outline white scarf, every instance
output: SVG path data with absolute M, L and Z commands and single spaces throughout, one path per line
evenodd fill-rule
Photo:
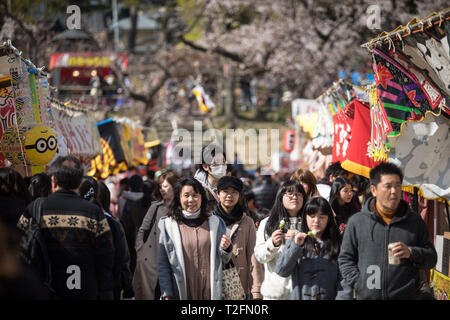
M 182 210 L 182 214 L 184 218 L 189 219 L 195 219 L 199 217 L 200 215 L 201 210 L 199 208 L 199 210 L 193 213 L 188 212 L 184 210 Z

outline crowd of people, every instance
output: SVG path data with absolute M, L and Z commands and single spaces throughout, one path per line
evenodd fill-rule
M 80 160 L 71 155 L 59 158 L 53 162 L 48 173 L 39 173 L 26 180 L 13 168 L 0 168 L 0 297 L 23 299 L 180 300 L 221 300 L 223 296 L 223 270 L 232 266 L 237 269 L 245 300 L 275 300 L 432 299 L 432 292 L 424 277 L 424 270 L 433 268 L 438 260 L 425 223 L 403 198 L 401 189 L 403 177 L 401 169 L 390 163 L 382 163 L 371 170 L 369 179 L 346 172 L 337 161 L 328 167 L 323 178 L 319 180 L 308 170 L 298 169 L 289 176 L 275 179 L 269 175 L 237 173 L 226 161 L 225 153 L 215 148 L 210 161 L 204 160 L 194 175 L 181 175 L 166 169 L 156 178 L 134 174 L 115 184 L 86 176 Z M 36 212 L 40 212 L 39 226 L 48 259 L 41 268 L 23 259 L 24 242 L 36 217 Z M 391 255 L 399 261 L 391 264 Z

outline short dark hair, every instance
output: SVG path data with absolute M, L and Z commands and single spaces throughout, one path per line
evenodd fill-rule
M 127 177 L 125 177 L 123 178 L 119 181 L 120 186 L 121 185 L 123 185 L 128 186 L 129 184 L 129 178 Z
M 2 167 L 0 170 L 0 194 L 22 198 L 28 204 L 31 200 L 31 196 L 27 188 L 25 181 L 21 175 L 14 169 L 10 167 Z
M 79 159 L 72 155 L 65 156 L 59 156 L 51 166 L 49 172 L 51 176 L 55 177 L 57 185 L 63 189 L 68 190 L 73 190 L 78 188 L 80 184 L 83 177 L 83 167 Z M 75 166 L 68 166 L 63 163 L 67 161 L 72 162 Z
M 370 184 L 374 186 L 377 186 L 379 182 L 380 183 L 382 174 L 383 175 L 398 175 L 400 178 L 401 183 L 403 180 L 403 173 L 401 169 L 399 167 L 392 163 L 387 162 L 383 162 L 378 165 L 370 170 Z
M 131 191 L 134 192 L 142 192 L 143 186 L 143 180 L 141 176 L 134 174 L 136 175 L 131 176 L 129 180 L 129 186 Z
M 342 168 L 340 161 L 338 161 L 333 163 L 328 166 L 325 172 L 325 179 L 329 181 L 330 177 L 330 175 L 333 175 L 335 178 L 341 176 L 345 176 L 347 172 L 346 170 Z

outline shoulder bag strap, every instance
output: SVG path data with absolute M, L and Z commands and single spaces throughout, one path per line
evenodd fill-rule
M 230 245 L 232 246 L 238 230 L 242 221 L 242 219 L 241 219 L 238 224 L 237 227 L 232 233 L 230 237 L 231 241 L 231 243 Z M 234 262 L 233 264 L 232 259 L 231 257 L 229 261 L 224 267 L 224 269 L 226 269 L 233 268 L 234 266 Z
M 146 242 L 154 225 L 155 224 L 158 211 L 159 207 L 163 204 L 158 204 L 156 207 L 154 214 L 151 221 L 150 226 L 146 231 L 145 229 L 143 240 L 144 244 Z

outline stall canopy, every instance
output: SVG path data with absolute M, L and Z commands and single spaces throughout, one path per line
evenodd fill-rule
M 371 98 L 372 120 L 371 155 L 372 159 L 394 162 L 403 169 L 405 176 L 404 180 L 405 190 L 413 186 L 419 187 L 419 193 L 428 199 L 443 199 L 450 200 L 450 138 L 449 134 L 450 104 L 450 44 L 450 9 L 448 8 L 437 13 L 433 13 L 424 19 L 413 18 L 406 26 L 400 26 L 391 32 L 384 32 L 364 45 L 371 51 L 376 82 L 375 86 L 378 100 Z M 373 87 L 370 95 L 373 97 Z

